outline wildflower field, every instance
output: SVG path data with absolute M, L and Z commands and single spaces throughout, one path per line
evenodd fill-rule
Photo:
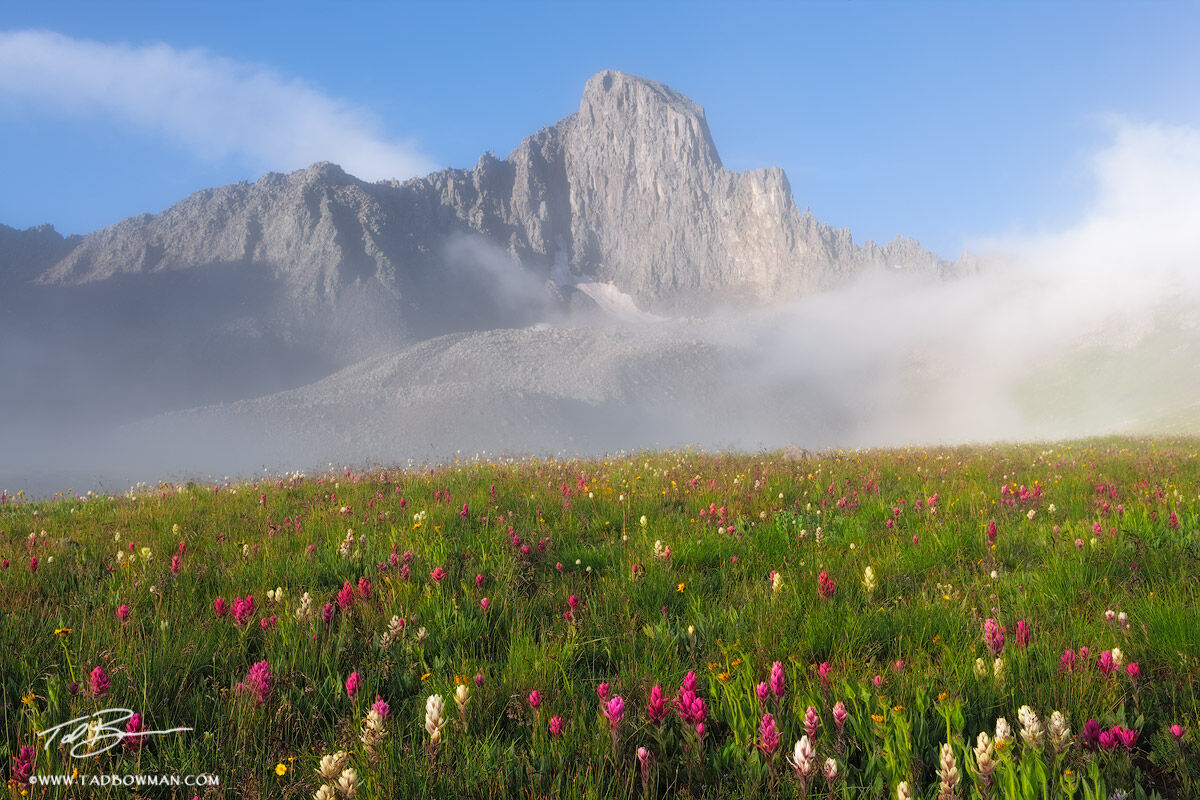
M 1200 796 L 1200 620 L 1197 616 L 1200 564 L 1200 442 L 1105 440 L 1042 445 L 824 453 L 810 456 L 645 453 L 606 460 L 473 461 L 417 470 L 372 469 L 236 483 L 145 486 L 120 496 L 0 497 L 0 677 L 3 693 L 3 773 L 11 797 L 442 797 L 1187 798 Z M 219 785 L 47 787 L 30 780 L 100 776 L 216 776 Z M 134 713 L 106 726 L 91 715 L 119 707 Z

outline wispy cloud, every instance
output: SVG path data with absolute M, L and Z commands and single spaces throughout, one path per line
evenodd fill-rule
M 405 178 L 431 171 L 432 165 L 412 141 L 388 138 L 370 112 L 260 65 L 238 62 L 201 50 L 178 50 L 165 44 L 134 46 L 77 39 L 47 31 L 0 32 L 0 96 L 49 113 L 105 116 L 167 138 L 205 158 L 240 158 L 257 169 L 290 170 L 318 161 L 333 161 L 363 179 Z

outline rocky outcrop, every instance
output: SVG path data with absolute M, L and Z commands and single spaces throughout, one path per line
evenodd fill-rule
M 0 285 L 12 285 L 30 281 L 54 264 L 66 257 L 81 241 L 82 237 L 76 235 L 64 237 L 56 231 L 52 225 L 46 224 L 20 230 L 0 224 Z
M 83 284 L 127 274 L 167 272 L 220 264 L 267 270 L 302 311 L 318 313 L 349 289 L 365 287 L 396 304 L 397 316 L 445 318 L 438 296 L 461 290 L 472 296 L 472 280 L 494 271 L 447 264 L 446 247 L 458 237 L 479 237 L 535 281 L 611 283 L 646 308 L 669 311 L 693 310 L 717 303 L 766 302 L 839 285 L 868 266 L 895 267 L 939 275 L 953 268 L 909 239 L 857 247 L 846 230 L 829 228 L 797 208 L 786 176 L 777 167 L 740 173 L 724 169 L 700 106 L 663 84 L 610 70 L 588 80 L 578 112 L 527 138 L 504 160 L 485 154 L 472 169 L 450 169 L 404 182 L 365 183 L 328 164 L 197 193 L 160 214 L 134 217 L 85 237 L 40 276 L 44 284 Z

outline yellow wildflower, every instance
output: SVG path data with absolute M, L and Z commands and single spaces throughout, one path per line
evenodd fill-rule
M 685 591 L 685 586 L 686 586 L 685 582 L 680 582 L 677 587 L 677 592 L 681 593 Z
M 884 720 L 883 715 L 879 715 L 871 715 L 871 718 L 878 724 L 882 724 Z
M 72 632 L 72 628 L 57 628 L 54 633 L 56 636 L 68 634 Z
M 28 706 L 32 706 L 36 699 L 36 695 L 31 691 L 22 698 L 22 703 Z
M 275 772 L 277 776 L 282 776 L 286 774 L 288 768 L 285 764 L 279 763 L 275 768 Z

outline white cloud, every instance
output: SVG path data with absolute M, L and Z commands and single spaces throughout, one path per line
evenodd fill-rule
M 370 112 L 259 65 L 238 62 L 200 50 L 178 50 L 164 44 L 136 46 L 82 40 L 47 31 L 0 32 L 0 97 L 30 103 L 39 110 L 70 115 L 100 114 L 165 137 L 208 159 L 239 158 L 259 169 L 290 170 L 318 161 L 333 161 L 363 179 L 405 178 L 431 171 L 432 164 L 411 141 L 388 139 Z

